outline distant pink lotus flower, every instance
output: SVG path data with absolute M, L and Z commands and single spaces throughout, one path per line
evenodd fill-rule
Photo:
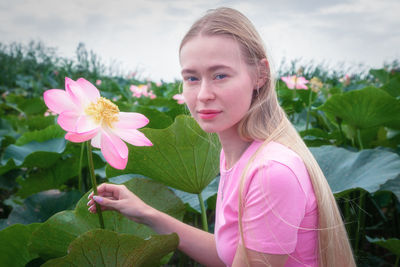
M 91 145 L 100 149 L 107 162 L 113 167 L 117 169 L 125 169 L 128 159 L 128 150 L 127 146 L 122 140 L 136 146 L 152 146 L 151 141 L 145 137 L 145 135 L 137 130 L 146 125 L 149 121 L 145 116 L 139 113 L 124 112 L 120 112 L 117 106 L 109 100 L 101 96 L 97 88 L 85 79 L 81 78 L 76 81 L 66 77 L 65 82 L 65 90 L 57 89 L 53 89 L 47 90 L 44 94 L 44 99 L 45 103 L 49 109 L 59 115 L 57 120 L 59 125 L 67 132 L 65 139 L 78 143 L 91 140 Z
M 102 84 L 102 81 L 98 79 L 97 81 L 96 79 L 96 85 L 99 86 Z
M 185 100 L 182 94 L 175 94 L 173 97 L 173 99 L 177 100 L 177 103 L 180 104 L 184 104 L 185 102 Z
M 147 97 L 148 95 L 148 86 L 146 85 L 141 85 L 137 86 L 135 85 L 131 85 L 130 88 L 131 92 L 132 92 L 134 97 L 139 98 L 143 95 L 143 96 Z
M 291 76 L 287 76 L 281 77 L 281 80 L 284 81 L 289 89 L 303 89 L 307 90 L 308 88 L 305 84 L 309 83 L 308 82 L 304 77 L 298 77 L 295 75 Z

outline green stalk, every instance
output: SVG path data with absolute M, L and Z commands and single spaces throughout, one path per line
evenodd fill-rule
M 85 190 L 83 190 L 82 185 L 82 171 L 83 159 L 85 143 L 84 141 L 81 145 L 81 149 L 79 165 L 78 174 L 78 185 L 79 191 L 83 194 Z
M 200 204 L 201 210 L 202 222 L 203 230 L 207 232 L 208 232 L 208 228 L 207 217 L 205 208 L 203 199 L 201 193 L 197 194 L 198 196 L 198 197 Z
M 312 94 L 312 90 L 310 88 L 309 90 L 309 100 L 307 112 L 306 128 L 306 130 L 308 130 L 309 120 L 310 113 L 311 107 Z
M 357 136 L 360 147 L 360 150 L 363 150 L 363 146 L 362 142 L 360 129 L 357 128 Z
M 400 256 L 397 256 L 396 259 L 395 263 L 395 267 L 398 267 L 399 265 Z
M 357 221 L 358 221 L 357 225 L 357 229 L 355 239 L 355 254 L 357 255 L 359 247 L 360 240 L 362 235 L 364 231 L 364 227 L 365 221 L 364 223 L 365 214 L 363 210 L 364 206 L 365 199 L 365 195 L 362 191 L 360 194 L 359 204 L 359 208 Z
M 92 153 L 91 145 L 88 140 L 87 142 L 86 140 L 87 148 L 87 152 L 88 158 L 89 168 L 94 195 L 98 195 L 97 188 L 97 184 L 94 171 L 94 167 Z M 99 204 L 97 203 L 95 203 L 96 207 L 97 215 L 98 213 L 99 222 L 101 229 L 104 229 L 104 222 L 101 209 Z

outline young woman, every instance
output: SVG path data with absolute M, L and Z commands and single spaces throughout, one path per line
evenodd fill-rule
M 122 185 L 101 184 L 98 189 L 99 196 L 90 195 L 89 211 L 95 212 L 94 200 L 105 209 L 116 210 L 134 221 L 148 225 L 160 234 L 177 233 L 180 239 L 178 248 L 198 262 L 210 266 L 355 266 L 353 257 L 341 216 L 330 188 L 319 166 L 279 105 L 265 50 L 260 37 L 249 20 L 238 11 L 228 8 L 220 8 L 211 11 L 194 23 L 183 39 L 180 48 L 180 62 L 182 69 L 184 99 L 191 114 L 204 131 L 217 133 L 222 146 L 220 161 L 221 178 L 218 193 L 216 212 L 215 234 L 208 233 L 183 223 L 147 205 Z

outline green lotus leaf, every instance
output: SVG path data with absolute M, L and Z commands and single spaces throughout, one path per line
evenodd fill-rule
M 30 142 L 34 141 L 39 142 L 44 142 L 48 140 L 55 139 L 64 138 L 66 132 L 57 124 L 53 124 L 55 125 L 48 126 L 47 128 L 40 130 L 36 130 L 24 133 L 21 137 L 17 139 L 15 145 L 20 146 L 22 146 L 29 143 Z
M 143 129 L 143 133 L 152 141 L 153 146 L 149 147 L 139 147 L 129 146 L 129 160 L 126 169 L 122 170 L 117 170 L 107 165 L 106 172 L 108 177 L 116 176 L 129 173 L 140 174 L 161 182 L 169 186 L 189 193 L 198 194 L 216 177 L 219 172 L 219 156 L 220 146 L 216 135 L 211 135 L 203 132 L 194 119 L 188 116 L 182 115 L 177 117 L 174 123 L 169 127 L 165 129 Z
M 378 126 L 385 125 L 396 128 L 400 127 L 400 101 L 397 100 L 384 91 L 374 87 L 367 87 L 363 89 L 351 91 L 340 95 L 334 95 L 330 98 L 322 105 L 318 109 L 324 111 L 327 117 L 335 124 L 337 124 L 337 119 L 341 120 L 345 123 L 350 125 L 356 129 L 363 129 Z
M 29 252 L 27 245 L 33 231 L 38 228 L 40 224 L 35 223 L 28 225 L 16 224 L 9 227 L 0 231 L 0 266 L 15 267 L 25 266 L 29 261 L 39 256 L 35 253 Z
M 189 206 L 188 209 L 192 212 L 198 213 L 199 214 L 201 213 L 201 209 L 199 200 L 198 195 L 196 195 L 182 191 L 174 189 L 173 190 L 177 196 L 181 199 L 183 203 L 187 204 Z M 217 195 L 219 181 L 219 177 L 218 177 L 211 182 L 201 193 L 206 209 L 208 208 L 208 200 L 213 197 Z
M 397 76 L 391 79 L 386 83 L 382 86 L 383 91 L 384 90 L 392 96 L 395 97 L 399 97 L 400 95 L 400 75 Z
M 25 199 L 23 205 L 19 206 L 13 208 L 7 219 L 5 227 L 18 223 L 23 224 L 28 224 L 38 222 L 44 222 L 50 217 L 58 212 L 68 209 L 73 209 L 81 196 L 78 191 L 62 192 L 58 190 L 50 190 L 41 192 L 31 196 Z
M 24 166 L 37 166 L 40 168 L 33 168 L 27 173 L 25 177 L 19 177 L 15 180 L 21 185 L 18 189 L 17 195 L 25 198 L 30 195 L 46 190 L 53 189 L 58 189 L 70 179 L 78 176 L 81 144 L 76 144 L 68 142 L 66 148 L 62 154 L 57 154 L 57 157 L 47 163 L 40 164 L 43 160 L 36 155 L 37 153 L 28 156 L 24 163 Z M 95 169 L 103 167 L 105 164 L 99 155 L 98 151 L 94 151 L 93 158 Z M 82 166 L 83 170 L 87 165 L 87 161 L 85 156 Z
M 11 94 L 6 97 L 7 103 L 12 104 L 16 104 L 21 111 L 28 115 L 29 114 L 39 114 L 37 113 L 43 114 L 48 109 L 41 98 L 27 98 L 24 96 Z
M 389 79 L 390 77 L 390 73 L 384 69 L 370 69 L 369 72 L 372 75 L 382 83 L 386 83 Z
M 389 250 L 390 251 L 394 254 L 398 256 L 400 256 L 400 239 L 396 238 L 385 239 L 383 238 L 371 238 L 367 236 L 366 235 L 366 239 L 371 243 L 377 244 L 378 245 Z
M 83 267 L 88 266 L 104 267 L 113 266 L 131 266 L 144 267 L 159 266 L 161 259 L 169 253 L 175 251 L 180 240 L 176 234 L 164 235 L 154 235 L 145 240 L 134 235 L 128 234 L 120 234 L 107 230 L 96 229 L 89 231 L 75 239 L 70 245 L 68 249 L 68 255 L 61 258 L 51 260 L 42 265 L 43 267 L 56 266 L 58 267 L 77 266 Z
M 98 215 L 89 213 L 86 205 L 88 192 L 78 202 L 74 211 L 63 211 L 51 217 L 36 230 L 33 234 L 29 247 L 31 251 L 40 255 L 43 259 L 47 259 L 61 257 L 66 255 L 68 246 L 72 241 L 80 235 L 88 231 L 99 227 Z M 124 184 L 144 201 L 151 206 L 168 214 L 182 221 L 184 210 L 184 204 L 165 186 L 149 179 L 132 179 Z M 115 211 L 108 211 L 103 213 L 105 228 L 120 233 L 132 234 L 145 239 L 155 232 L 145 225 L 133 222 Z
M 378 149 L 366 149 L 358 152 L 354 152 L 333 146 L 322 146 L 309 148 L 318 162 L 328 181 L 333 193 L 339 193 L 349 189 L 361 188 L 369 192 L 374 192 L 380 189 L 387 181 L 395 179 L 399 175 L 400 165 L 400 158 L 398 154 L 384 150 Z
M 397 198 L 400 202 L 400 173 L 395 179 L 389 180 L 384 184 L 382 185 L 380 189 L 383 190 L 391 191 L 394 195 L 396 195 Z
M 18 167 L 23 164 L 26 166 L 49 167 L 59 158 L 60 154 L 65 150 L 66 144 L 66 140 L 63 138 L 57 138 L 55 139 L 51 139 L 44 142 L 39 142 L 33 141 L 29 143 L 22 146 L 12 145 L 8 146 L 5 150 L 1 164 L 6 165 L 9 160 L 13 160 Z

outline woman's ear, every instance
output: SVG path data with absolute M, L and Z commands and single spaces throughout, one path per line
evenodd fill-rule
M 270 70 L 268 60 L 265 58 L 260 60 L 258 65 L 257 68 L 257 75 L 256 86 L 258 86 L 254 89 L 256 90 L 262 87 L 270 78 Z

